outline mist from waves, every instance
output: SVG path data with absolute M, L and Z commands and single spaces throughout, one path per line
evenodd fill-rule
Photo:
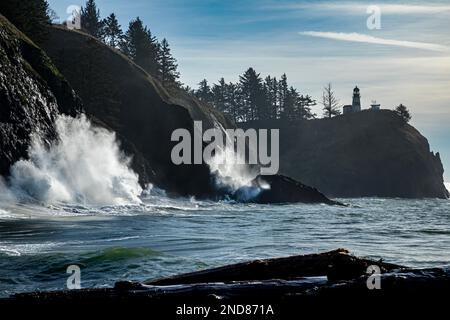
M 38 133 L 33 134 L 28 152 L 29 159 L 16 162 L 10 169 L 10 177 L 0 188 L 4 190 L 5 198 L 20 201 L 31 199 L 50 204 L 62 202 L 76 204 L 105 205 L 115 205 L 141 202 L 139 197 L 142 190 L 138 182 L 138 175 L 129 168 L 130 159 L 121 152 L 114 133 L 102 128 L 94 126 L 83 114 L 82 115 L 76 118 L 65 116 L 59 116 L 55 123 L 57 138 L 48 145 Z
M 215 185 L 220 190 L 225 190 L 233 194 L 236 200 L 246 202 L 256 198 L 263 189 L 269 189 L 270 185 L 261 180 L 257 186 L 253 180 L 258 176 L 260 169 L 256 164 L 252 166 L 245 164 L 245 155 L 238 152 L 240 150 L 235 150 L 235 144 L 233 140 L 222 125 L 216 120 L 214 123 L 215 128 L 221 130 L 225 137 L 225 143 L 223 148 L 218 147 L 215 154 L 207 163 L 213 176 Z M 247 146 L 249 152 L 255 152 L 251 146 Z

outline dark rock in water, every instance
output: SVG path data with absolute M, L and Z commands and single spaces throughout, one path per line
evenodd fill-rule
M 328 198 L 315 188 L 310 187 L 283 175 L 272 175 L 270 176 L 257 176 L 252 183 L 256 186 L 260 186 L 260 191 L 251 202 L 263 204 L 278 203 L 294 203 L 298 202 L 303 203 L 314 203 L 337 204 L 339 203 Z
M 57 66 L 66 77 L 82 99 L 88 117 L 98 124 L 116 132 L 122 147 L 128 155 L 132 156 L 132 167 L 139 176 L 141 184 L 152 183 L 170 193 L 203 197 L 211 196 L 214 192 L 209 169 L 206 164 L 196 165 L 174 165 L 171 160 L 171 151 L 176 142 L 171 142 L 171 135 L 174 130 L 180 128 L 188 129 L 193 134 L 193 120 L 202 120 L 204 129 L 213 126 L 216 120 L 226 127 L 231 126 L 222 114 L 186 94 L 182 90 L 174 89 L 168 92 L 154 79 L 142 69 L 118 51 L 107 46 L 89 35 L 76 31 L 72 31 L 55 26 L 50 29 L 48 41 L 43 44 L 44 48 Z
M 12 25 L 7 19 L 0 15 L 0 176 L 8 175 L 10 166 L 21 158 L 26 158 L 31 134 L 37 131 L 48 141 L 55 137 L 54 120 L 61 113 L 72 115 L 78 114 L 82 109 L 81 102 L 68 83 L 53 64 L 47 55 L 29 39 Z
M 428 141 L 414 127 L 404 122 L 394 111 L 384 110 L 375 111 L 368 110 L 327 119 L 320 119 L 305 121 L 259 121 L 242 124 L 242 128 L 280 128 L 280 173 L 299 180 L 308 185 L 316 187 L 327 196 L 338 197 L 361 197 L 368 196 L 414 198 L 447 198 L 449 195 L 443 183 L 443 168 L 439 153 L 431 153 Z

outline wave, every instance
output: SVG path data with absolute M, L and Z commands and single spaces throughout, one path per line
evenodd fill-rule
M 130 160 L 121 152 L 114 133 L 95 126 L 83 115 L 76 118 L 65 116 L 59 116 L 55 123 L 57 135 L 57 139 L 48 145 L 38 133 L 33 134 L 28 152 L 29 160 L 20 160 L 11 167 L 11 174 L 8 184 L 9 194 L 20 200 L 30 198 L 46 203 L 74 203 L 95 205 L 114 204 L 139 203 L 142 190 L 138 182 L 138 176 L 129 167 Z

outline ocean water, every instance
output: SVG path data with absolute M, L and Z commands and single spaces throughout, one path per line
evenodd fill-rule
M 111 286 L 118 280 L 133 280 L 138 281 L 254 259 L 319 252 L 344 247 L 359 256 L 365 256 L 415 267 L 440 266 L 450 264 L 450 200 L 342 199 L 349 207 L 298 204 L 280 205 L 263 205 L 200 201 L 188 198 L 168 199 L 163 191 L 148 186 L 144 191 L 138 183 L 138 176 L 129 168 L 129 159 L 123 155 L 113 133 L 93 126 L 84 116 L 73 118 L 61 116 L 56 122 L 58 137 L 48 148 L 37 133 L 33 137 L 26 160 L 20 160 L 11 166 L 11 175 L 5 179 L 0 178 L 0 297 L 27 291 L 65 289 L 68 276 L 66 267 L 77 264 L 81 270 L 81 286 L 85 288 Z M 209 165 L 217 183 L 235 188 L 245 186 L 252 178 L 252 173 L 240 167 L 213 162 Z M 217 160 L 228 156 L 231 150 L 225 150 Z
M 173 199 L 165 197 L 163 193 L 153 191 L 142 198 L 142 203 L 125 205 L 99 206 L 6 202 L 0 203 L 0 297 L 26 291 L 64 289 L 67 281 L 66 267 L 75 264 L 81 268 L 81 287 L 109 287 L 119 280 L 142 280 L 259 258 L 277 257 L 298 254 L 311 253 L 343 247 L 358 255 L 416 267 L 442 266 L 450 264 L 450 200 L 411 200 L 368 198 L 356 199 L 342 199 L 349 207 L 298 204 L 282 205 L 264 205 L 198 201 L 191 199 Z

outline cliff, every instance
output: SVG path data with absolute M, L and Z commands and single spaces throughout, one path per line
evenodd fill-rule
M 171 141 L 172 132 L 179 128 L 187 129 L 193 135 L 194 120 L 202 120 L 204 130 L 220 123 L 225 129 L 233 126 L 222 114 L 178 89 L 166 90 L 142 69 L 119 52 L 105 45 L 89 35 L 55 26 L 49 29 L 49 39 L 43 43 L 46 54 L 10 24 L 6 19 L 2 18 L 0 39 L 1 43 L 0 140 L 0 175 L 7 176 L 11 165 L 22 158 L 27 158 L 27 150 L 30 144 L 31 134 L 36 132 L 50 142 L 56 138 L 54 122 L 60 113 L 74 116 L 84 112 L 91 121 L 116 133 L 121 149 L 132 158 L 132 168 L 138 174 L 141 185 L 151 183 L 166 190 L 169 194 L 205 198 L 218 199 L 227 195 L 218 190 L 207 165 L 174 165 L 171 159 L 171 151 L 176 142 Z M 266 190 L 260 194 L 259 198 L 247 201 L 270 202 L 319 202 L 338 204 L 324 197 L 319 191 L 283 177 L 271 177 L 278 188 Z M 283 187 L 290 190 L 285 194 L 278 189 Z M 70 85 L 75 89 L 80 99 Z
M 49 31 L 49 39 L 44 43 L 43 47 L 59 69 L 67 78 L 82 99 L 86 114 L 95 122 L 115 132 L 123 148 L 128 155 L 132 155 L 132 167 L 138 174 L 142 184 L 150 182 L 172 193 L 180 195 L 192 195 L 203 197 L 211 194 L 213 190 L 209 169 L 206 165 L 174 165 L 170 157 L 172 148 L 177 142 L 171 142 L 171 133 L 178 128 L 186 128 L 193 134 L 193 120 L 203 120 L 204 127 L 212 127 L 216 118 L 225 127 L 230 126 L 222 115 L 185 94 L 180 89 L 169 93 L 156 81 L 142 69 L 118 51 L 107 46 L 87 34 L 55 26 Z
M 439 154 L 431 152 L 427 139 L 413 127 L 405 122 L 392 111 L 387 110 L 366 111 L 333 118 L 293 122 L 281 121 L 261 121 L 243 124 L 242 127 L 267 128 L 280 128 L 280 173 L 284 174 L 317 188 L 329 196 L 344 197 L 361 197 L 368 196 L 414 198 L 447 198 L 449 195 L 443 184 L 443 168 Z
M 6 176 L 9 172 L 10 165 L 21 158 L 26 158 L 31 133 L 38 131 L 50 140 L 55 137 L 53 123 L 57 115 L 61 113 L 72 115 L 78 114 L 82 109 L 81 102 L 66 80 L 59 72 L 46 54 L 22 33 L 11 24 L 7 19 L 0 15 L 0 176 Z

